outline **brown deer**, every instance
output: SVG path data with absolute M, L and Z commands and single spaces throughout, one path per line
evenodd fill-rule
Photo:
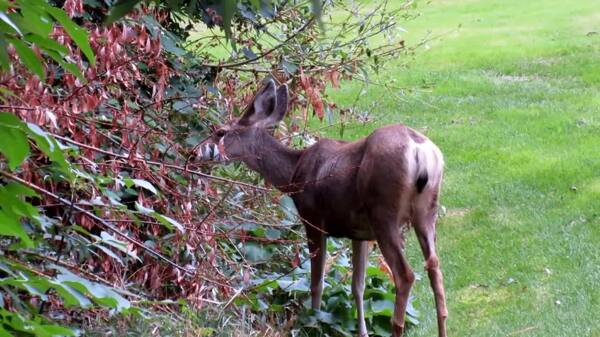
M 423 135 L 403 125 L 391 125 L 377 129 L 365 138 L 352 142 L 324 139 L 303 150 L 290 149 L 277 141 L 270 130 L 282 120 L 288 109 L 288 89 L 286 85 L 278 87 L 270 79 L 256 96 L 241 118 L 217 129 L 200 147 L 203 160 L 240 160 L 263 176 L 265 180 L 292 197 L 306 230 L 311 258 L 311 290 L 312 308 L 320 309 L 322 296 L 327 236 L 350 238 L 352 242 L 352 260 L 353 266 L 352 291 L 357 307 L 359 337 L 367 336 L 363 304 L 365 273 L 368 255 L 368 241 L 376 240 L 392 273 L 396 291 L 396 299 L 392 325 L 394 337 L 402 336 L 404 332 L 404 319 L 409 293 L 415 277 L 404 255 L 404 228 L 413 225 L 425 259 L 425 264 L 434 294 L 437 316 L 439 337 L 446 337 L 445 321 L 447 314 L 443 281 L 435 248 L 438 200 L 443 170 L 443 158 L 439 148 Z

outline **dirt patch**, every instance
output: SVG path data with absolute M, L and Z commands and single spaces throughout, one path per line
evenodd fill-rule
M 444 214 L 444 216 L 449 217 L 463 217 L 467 215 L 472 210 L 469 208 L 450 208 L 452 209 L 447 209 Z
M 493 82 L 499 84 L 508 82 L 512 83 L 535 82 L 541 81 L 544 79 L 537 75 L 512 75 L 496 73 L 497 72 L 486 71 L 485 73 L 488 78 Z

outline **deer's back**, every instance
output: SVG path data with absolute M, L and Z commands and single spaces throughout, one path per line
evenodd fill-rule
M 367 240 L 375 239 L 368 218 L 369 209 L 375 206 L 387 205 L 393 209 L 398 207 L 403 195 L 409 193 L 415 181 L 410 176 L 411 167 L 409 149 L 411 144 L 429 142 L 426 137 L 403 125 L 391 125 L 376 130 L 366 138 L 353 142 L 346 142 L 324 139 L 304 151 L 296 168 L 292 181 L 298 191 L 292 194 L 301 217 L 333 236 Z

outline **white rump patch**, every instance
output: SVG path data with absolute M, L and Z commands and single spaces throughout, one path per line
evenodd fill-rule
M 419 177 L 427 175 L 428 179 L 428 182 L 426 186 L 432 183 L 437 184 L 441 178 L 441 173 L 444 165 L 442 153 L 435 144 L 428 140 L 422 143 L 417 143 L 410 139 L 407 152 L 408 174 L 409 184 L 414 184 Z

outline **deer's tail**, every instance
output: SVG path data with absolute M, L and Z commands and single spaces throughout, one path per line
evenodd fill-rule
M 430 175 L 428 171 L 428 161 L 429 159 L 427 154 L 426 149 L 422 148 L 422 146 L 417 145 L 415 148 L 415 154 L 416 172 L 415 186 L 418 194 L 423 191 L 430 179 Z
M 434 188 L 438 188 L 442 178 L 444 163 L 443 156 L 438 147 L 429 141 L 415 144 L 414 151 L 414 163 L 413 178 L 415 188 L 417 193 L 421 193 L 428 185 Z

